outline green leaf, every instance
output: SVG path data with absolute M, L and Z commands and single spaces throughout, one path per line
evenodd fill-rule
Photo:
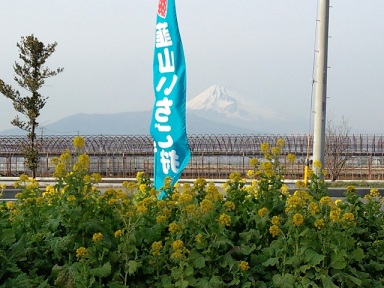
M 11 229 L 3 229 L 5 230 L 0 230 L 0 244 L 5 245 L 3 246 L 8 246 L 12 244 L 12 243 L 16 241 L 16 239 L 14 231 Z
M 217 276 L 213 276 L 209 281 L 209 285 L 205 287 L 210 287 L 214 288 L 216 287 L 218 288 L 223 287 L 223 283 L 224 284 L 221 279 L 221 277 Z
M 189 254 L 189 259 L 190 259 L 195 268 L 203 268 L 205 267 L 205 263 L 206 261 L 204 256 L 195 249 L 192 249 L 190 255 Z
M 347 264 L 346 257 L 346 253 L 343 251 L 337 251 L 339 252 L 335 252 L 331 253 L 331 263 L 330 265 L 332 268 L 340 270 L 345 268 Z
M 175 283 L 176 287 L 185 288 L 187 288 L 189 286 L 189 282 L 185 280 L 181 280 L 179 281 L 178 281 Z
M 198 281 L 195 285 L 196 288 L 205 288 L 209 287 L 209 279 L 206 277 L 198 279 Z
M 356 261 L 360 261 L 365 257 L 364 252 L 365 251 L 361 248 L 356 248 L 350 255 L 350 257 L 351 259 Z
M 129 275 L 133 275 L 138 269 L 141 265 L 141 262 L 140 261 L 130 260 L 130 262 L 129 260 L 127 264 L 128 268 L 128 271 Z
M 276 287 L 283 288 L 292 288 L 294 287 L 295 279 L 293 275 L 288 273 L 283 276 L 279 274 L 274 275 L 272 279 L 273 283 Z
M 110 275 L 111 273 L 111 266 L 110 262 L 107 262 L 101 267 L 94 268 L 90 270 L 91 275 L 98 277 L 106 277 Z
M 361 286 L 362 282 L 363 281 L 349 274 L 343 273 L 343 276 L 358 286 Z
M 279 262 L 279 258 L 275 257 L 277 258 L 270 258 L 266 261 L 261 264 L 264 266 L 274 266 L 278 264 Z
M 332 281 L 331 277 L 327 275 L 322 275 L 321 279 L 323 286 L 323 287 L 332 288 L 337 288 L 339 287 L 335 285 Z
M 325 258 L 325 256 L 318 253 L 311 249 L 307 249 L 304 253 L 304 261 L 310 265 L 315 266 L 320 264 Z

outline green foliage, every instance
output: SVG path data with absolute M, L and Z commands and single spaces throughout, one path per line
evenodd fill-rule
M 22 61 L 22 65 L 16 62 L 13 68 L 16 76 L 14 78 L 18 85 L 29 92 L 31 96 L 21 96 L 20 92 L 0 79 L 0 91 L 4 96 L 12 101 L 15 110 L 25 116 L 27 120 L 25 121 L 17 116 L 10 122 L 15 126 L 28 132 L 28 136 L 29 142 L 23 146 L 23 152 L 26 159 L 26 166 L 32 171 L 34 177 L 38 162 L 38 148 L 36 142 L 36 130 L 38 126 L 37 118 L 40 116 L 40 111 L 45 105 L 48 98 L 40 94 L 39 91 L 43 86 L 47 78 L 55 76 L 63 71 L 63 68 L 58 68 L 55 70 L 51 70 L 44 65 L 46 61 L 56 49 L 57 43 L 45 45 L 41 42 L 33 35 L 22 37 L 17 46 L 20 52 L 19 57 Z
M 347 187 L 344 200 L 334 200 L 327 196 L 324 182 L 313 174 L 308 187 L 299 181 L 295 192 L 290 195 L 281 174 L 282 168 L 274 159 L 279 149 L 264 147 L 266 162 L 251 161 L 248 182 L 240 173 L 233 172 L 223 187 L 217 187 L 203 179 L 198 179 L 192 184 L 171 186 L 166 182 L 163 189 L 168 195 L 162 200 L 157 199 L 158 192 L 152 186 L 150 179 L 140 172 L 135 182 L 124 182 L 121 189 L 109 189 L 103 192 L 97 190 L 97 183 L 102 179 L 96 174 L 88 175 L 89 159 L 82 151 L 83 142 L 75 138 L 78 154 L 65 153 L 55 160 L 57 184 L 42 191 L 34 179 L 23 174 L 15 185 L 22 189 L 16 202 L 2 203 L 0 207 L 0 285 L 4 287 L 18 286 L 35 287 L 382 287 L 384 283 L 383 231 L 384 223 L 382 204 L 383 199 L 375 188 L 362 199 L 356 194 L 353 187 Z

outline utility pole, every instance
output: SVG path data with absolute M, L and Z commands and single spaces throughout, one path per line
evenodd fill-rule
M 329 14 L 330 0 L 320 0 L 319 12 L 318 39 L 317 74 L 316 72 L 317 80 L 315 106 L 314 129 L 313 154 L 313 161 L 320 161 L 324 168 L 325 164 L 324 162 L 325 148 L 325 139 L 326 117 L 327 79 L 328 47 Z M 319 177 L 321 172 L 315 167 L 313 167 L 313 170 Z

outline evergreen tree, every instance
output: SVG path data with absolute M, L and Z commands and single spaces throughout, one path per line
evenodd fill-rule
M 26 120 L 22 120 L 17 115 L 10 123 L 19 128 L 28 132 L 28 142 L 23 147 L 23 153 L 26 160 L 26 165 L 32 172 L 32 177 L 36 177 L 36 171 L 38 167 L 39 159 L 39 150 L 36 141 L 36 130 L 39 124 L 37 120 L 40 114 L 40 110 L 45 106 L 48 97 L 40 94 L 39 91 L 45 83 L 45 79 L 56 75 L 62 72 L 64 68 L 58 68 L 54 71 L 43 65 L 55 50 L 57 43 L 55 42 L 51 44 L 45 45 L 41 42 L 33 35 L 22 37 L 17 46 L 19 50 L 19 57 L 22 61 L 21 65 L 17 61 L 13 67 L 15 74 L 14 80 L 18 83 L 18 85 L 31 93 L 27 96 L 21 96 L 20 92 L 0 79 L 0 93 L 13 101 L 13 105 L 15 110 L 25 116 Z

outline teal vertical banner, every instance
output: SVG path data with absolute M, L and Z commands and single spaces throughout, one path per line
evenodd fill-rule
M 177 182 L 183 170 L 187 165 L 190 159 L 190 150 L 187 137 L 186 128 L 186 69 L 183 48 L 178 26 L 175 3 L 175 0 L 160 0 L 158 4 L 155 38 L 155 46 L 153 68 L 153 75 L 155 99 L 152 116 L 150 131 L 154 141 L 154 186 L 159 190 L 164 184 L 164 180 L 168 177 L 172 180 L 172 184 Z M 167 195 L 163 191 L 158 198 L 161 199 Z

